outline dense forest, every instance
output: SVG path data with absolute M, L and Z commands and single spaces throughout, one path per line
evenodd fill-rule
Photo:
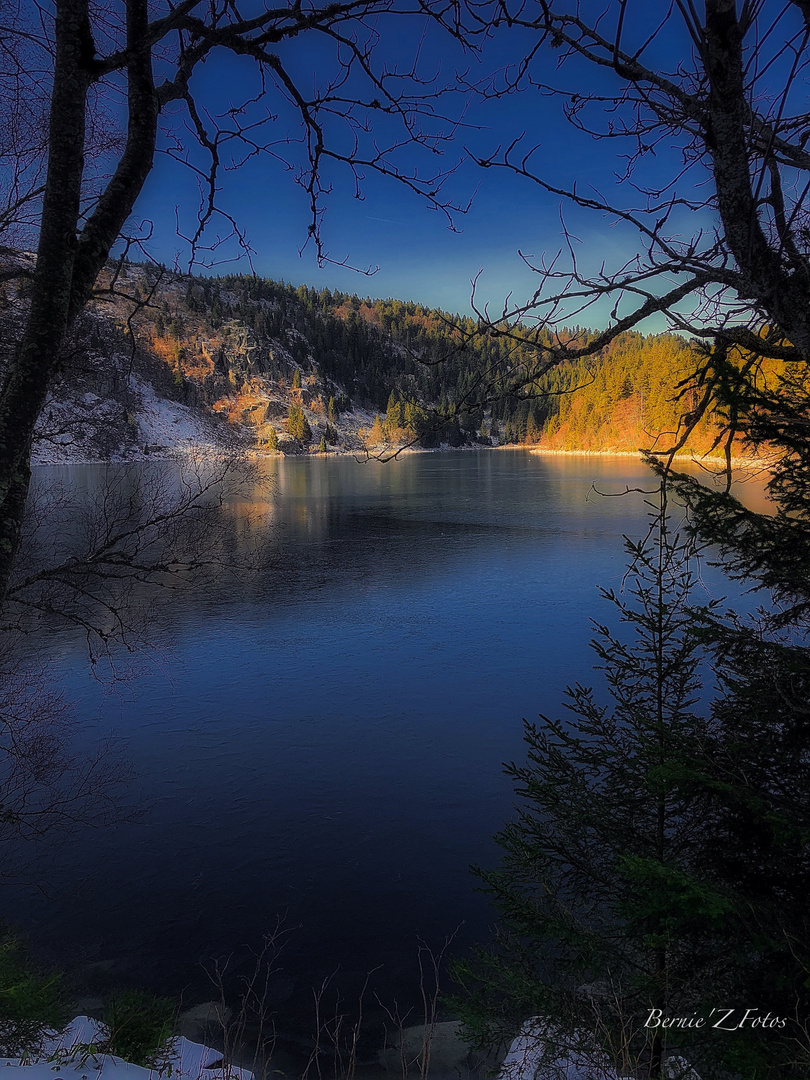
M 373 299 L 248 276 L 182 277 L 151 267 L 131 267 L 135 296 L 142 305 L 132 322 L 140 339 L 172 368 L 177 386 L 193 397 L 202 386 L 205 402 L 231 419 L 265 423 L 257 441 L 276 447 L 289 434 L 297 445 L 308 445 L 320 433 L 324 444 L 337 445 L 340 414 L 356 406 L 378 416 L 364 435 L 368 447 L 418 442 L 423 446 L 527 444 L 558 450 L 631 450 L 669 445 L 683 415 L 694 409 L 700 391 L 693 378 L 699 360 L 694 344 L 673 334 L 646 336 L 634 331 L 622 334 L 595 356 L 562 365 L 513 394 L 506 389 L 509 372 L 530 366 L 535 356 L 532 328 L 513 325 L 496 334 L 482 330 L 473 319 L 394 299 Z M 695 427 L 686 449 L 702 453 L 711 449 L 719 428 L 710 414 Z M 258 408 L 268 384 L 292 397 L 293 413 Z M 568 337 L 587 339 L 590 331 L 573 327 Z

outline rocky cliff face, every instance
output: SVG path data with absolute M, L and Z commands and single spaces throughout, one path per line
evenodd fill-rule
M 365 432 L 374 422 L 374 413 L 349 404 L 344 388 L 322 374 L 306 338 L 266 300 L 257 301 L 246 313 L 244 301 L 217 287 L 211 302 L 208 282 L 147 267 L 129 266 L 111 282 L 114 293 L 85 312 L 65 350 L 64 365 L 38 424 L 32 460 L 37 464 L 88 461 L 122 461 L 190 454 L 217 455 L 234 451 L 304 453 L 320 449 L 355 452 L 363 449 Z M 25 305 L 25 286 L 8 286 L 0 299 L 1 368 L 6 363 L 21 328 Z M 274 316 L 275 335 L 266 331 L 267 314 Z M 305 424 L 290 424 L 291 411 L 303 416 Z M 232 314 L 237 305 L 243 317 Z

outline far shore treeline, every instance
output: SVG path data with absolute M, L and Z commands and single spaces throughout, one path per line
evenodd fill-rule
M 175 275 L 152 266 L 130 266 L 127 273 L 141 307 L 132 321 L 139 344 L 171 366 L 177 386 L 196 402 L 205 386 L 219 381 L 217 391 L 201 395 L 207 404 L 221 409 L 222 375 L 230 381 L 229 417 L 239 419 L 239 392 L 249 394 L 252 378 L 270 379 L 298 390 L 303 371 L 323 409 L 333 416 L 353 405 L 379 414 L 368 436 L 368 445 L 419 440 L 424 447 L 444 444 L 539 445 L 558 450 L 634 450 L 668 445 L 681 417 L 696 407 L 701 390 L 695 381 L 697 344 L 675 334 L 622 333 L 597 355 L 559 365 L 518 394 L 505 393 L 498 374 L 536 363 L 536 328 L 511 325 L 504 334 L 481 333 L 474 319 L 395 299 L 375 299 L 248 276 L 192 277 Z M 696 425 L 684 450 L 710 451 L 721 427 L 716 414 L 708 414 Z M 570 340 L 586 342 L 594 332 L 576 326 L 565 332 Z

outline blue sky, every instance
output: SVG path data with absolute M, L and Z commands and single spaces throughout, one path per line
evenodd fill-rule
M 635 233 L 596 214 L 577 211 L 523 179 L 464 160 L 443 188 L 446 199 L 462 204 L 473 199 L 469 213 L 455 215 L 456 232 L 450 230 L 444 217 L 394 180 L 368 175 L 363 183 L 363 201 L 353 198 L 353 183 L 345 167 L 329 171 L 334 190 L 324 201 L 323 240 L 330 257 L 359 268 L 380 267 L 371 277 L 331 263 L 319 268 L 313 245 L 304 246 L 309 222 L 307 197 L 279 159 L 265 155 L 223 175 L 219 203 L 239 222 L 256 253 L 252 264 L 261 276 L 370 295 L 414 300 L 453 311 L 470 312 L 471 279 L 480 274 L 477 297 L 499 311 L 508 293 L 520 302 L 534 290 L 537 281 L 518 253 L 536 258 L 553 256 L 565 242 L 560 213 L 578 239 L 577 252 L 583 266 L 619 265 L 635 253 Z M 471 95 L 464 114 L 468 127 L 460 131 L 440 164 L 445 168 L 464 158 L 465 146 L 484 155 L 524 131 L 527 145 L 539 144 L 537 159 L 542 174 L 558 184 L 592 185 L 625 201 L 632 195 L 626 184 L 616 189 L 615 173 L 621 168 L 616 143 L 596 142 L 574 131 L 562 116 L 559 103 L 533 89 L 488 104 Z M 410 64 L 419 46 L 421 71 L 443 85 L 454 80 L 456 72 L 470 66 L 471 81 L 513 62 L 532 40 L 529 34 L 508 33 L 490 42 L 479 62 L 463 53 L 450 39 L 431 30 L 423 42 L 424 21 L 381 24 L 377 55 L 386 63 Z M 197 199 L 197 185 L 192 173 L 164 157 L 158 163 L 137 206 L 136 220 L 147 219 L 155 226 L 150 249 L 162 262 L 183 264 L 185 250 L 176 233 L 176 213 L 188 231 Z M 251 62 L 221 56 L 208 63 L 194 86 L 202 104 L 219 114 L 249 94 L 256 84 Z M 310 38 L 281 51 L 282 60 L 306 88 L 327 76 L 332 64 L 330 50 Z M 268 129 L 277 140 L 296 133 L 294 112 L 276 99 L 278 118 Z M 660 176 L 675 172 L 680 158 L 663 147 L 647 163 Z M 582 79 L 594 77 L 572 67 L 556 78 L 582 90 Z M 670 37 L 663 46 L 666 61 L 688 47 Z M 464 94 L 447 99 L 447 112 L 457 115 L 464 109 Z M 398 159 L 405 170 L 425 164 L 408 151 Z M 220 272 L 249 268 L 245 262 L 223 264 Z M 279 146 L 277 152 L 295 158 L 295 148 Z M 549 49 L 540 63 L 553 66 L 555 58 Z

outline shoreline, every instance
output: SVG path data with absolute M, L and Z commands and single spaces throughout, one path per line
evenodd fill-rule
M 559 449 L 539 446 L 527 447 L 517 446 L 513 449 L 527 449 L 530 453 L 540 456 L 614 457 L 643 459 L 644 455 L 648 451 L 614 450 Z M 681 453 L 674 456 L 672 460 L 691 462 L 696 464 L 721 465 L 725 467 L 726 461 L 725 457 L 714 455 L 707 455 L 703 456 L 696 453 Z M 734 456 L 730 459 L 731 466 L 735 468 L 769 469 L 770 465 L 765 459 Z M 501 447 L 505 449 L 512 447 Z
M 315 450 L 290 453 L 249 447 L 236 449 L 208 446 L 185 447 L 166 453 L 135 454 L 124 457 L 78 457 L 71 460 L 56 456 L 51 460 L 40 459 L 31 463 L 31 468 L 82 465 L 134 465 L 147 462 L 211 461 L 242 457 L 245 461 L 255 462 L 278 459 L 353 457 L 363 461 L 376 460 L 386 463 L 401 457 L 416 454 L 433 454 L 451 451 L 495 451 L 522 452 L 545 457 L 583 457 L 644 459 L 645 450 L 589 449 L 560 449 L 537 445 L 507 444 L 497 446 L 481 444 L 457 446 L 444 445 L 432 448 L 409 445 L 398 448 L 377 448 L 377 452 L 359 448 L 331 449 L 325 452 Z M 703 456 L 693 453 L 678 453 L 672 460 L 678 462 L 688 462 L 709 467 L 726 466 L 726 458 L 717 455 Z M 770 470 L 771 465 L 765 459 L 734 456 L 729 460 L 734 469 Z

